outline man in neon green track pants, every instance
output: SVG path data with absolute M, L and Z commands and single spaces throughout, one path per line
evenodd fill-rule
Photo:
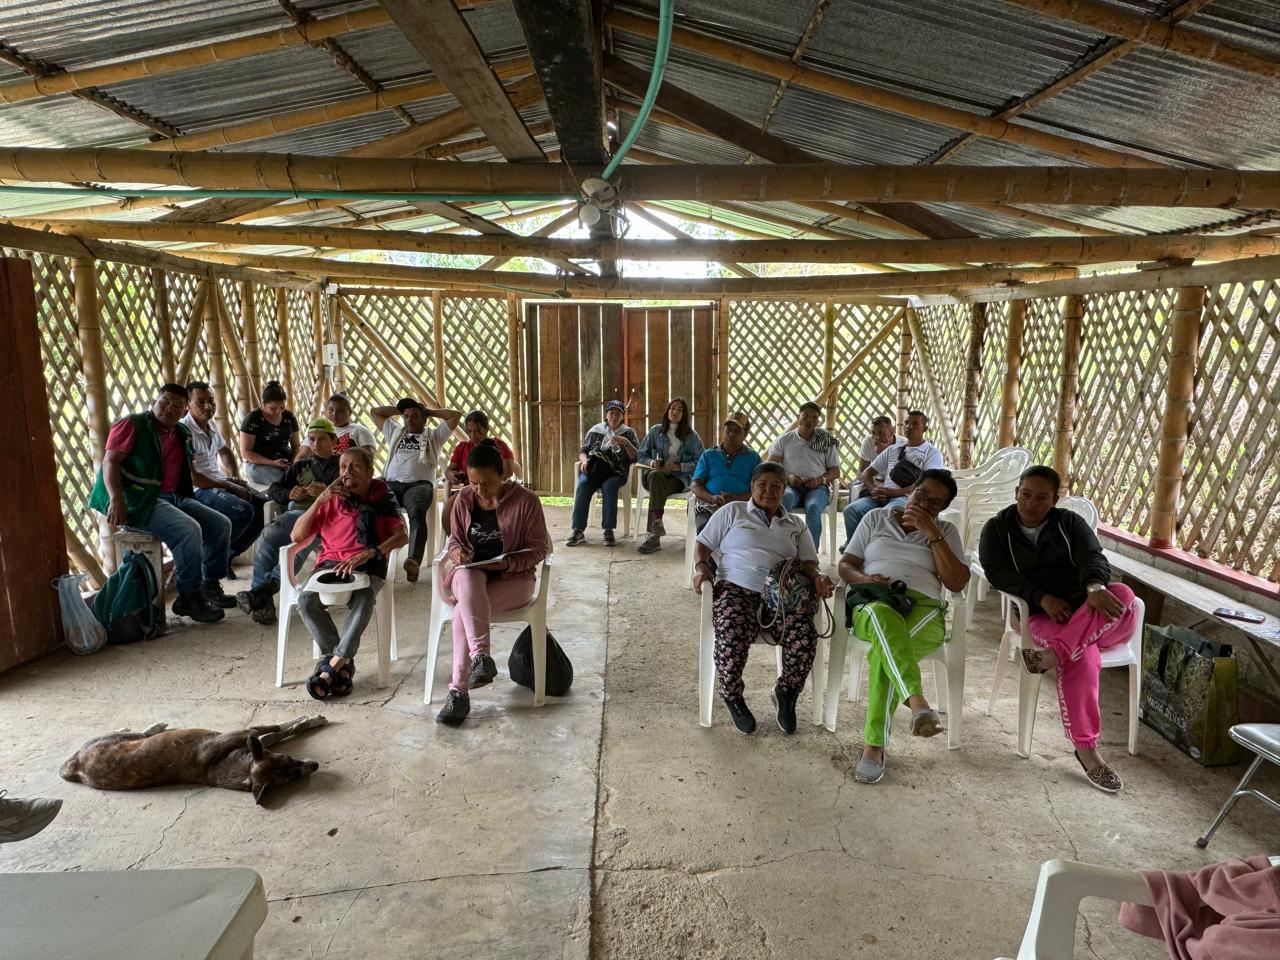
M 938 714 L 922 693 L 919 661 L 945 642 L 943 587 L 955 593 L 967 584 L 969 576 L 960 535 L 955 525 L 937 518 L 956 496 L 956 484 L 947 470 L 928 470 L 923 473 L 905 507 L 887 507 L 868 512 L 845 548 L 839 567 L 840 578 L 850 585 L 850 605 L 858 604 L 859 585 L 875 585 L 869 593 L 886 593 L 885 598 L 859 603 L 852 611 L 853 634 L 872 646 L 868 655 L 869 691 L 863 753 L 854 770 L 857 782 L 871 784 L 883 780 L 891 717 L 898 706 L 905 703 L 912 711 L 911 733 L 929 738 L 943 731 Z

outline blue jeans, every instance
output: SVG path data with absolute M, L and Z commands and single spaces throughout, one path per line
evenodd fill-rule
M 236 558 L 256 541 L 262 529 L 262 511 L 260 502 L 253 500 L 245 500 L 222 488 L 197 488 L 194 493 L 197 500 L 227 517 L 232 525 L 230 540 L 229 557 Z
M 846 544 L 853 535 L 862 519 L 866 514 L 881 507 L 891 507 L 905 505 L 909 497 L 898 497 L 882 502 L 868 495 L 855 500 L 848 505 L 843 512 L 846 536 Z
M 279 516 L 264 528 L 257 544 L 254 555 L 251 588 L 256 590 L 269 584 L 278 588 L 280 578 L 279 563 L 279 552 L 282 547 L 290 545 L 292 529 L 304 510 L 290 509 Z M 295 560 L 295 572 L 300 568 L 315 547 L 309 546 L 297 554 Z
M 783 505 L 786 510 L 792 511 L 801 506 L 806 518 L 806 524 L 811 532 L 816 548 L 821 542 L 823 513 L 830 504 L 830 491 L 827 485 L 823 484 L 813 489 L 804 489 L 787 486 L 783 496 Z
M 147 524 L 130 524 L 130 528 L 151 534 L 168 546 L 174 558 L 177 591 L 182 594 L 198 592 L 203 580 L 219 580 L 227 576 L 229 569 L 228 552 L 232 526 L 227 517 L 192 498 L 173 493 L 161 493 Z
M 605 480 L 602 487 L 592 483 L 585 474 L 580 474 L 576 488 L 571 523 L 573 531 L 582 531 L 586 530 L 591 502 L 597 490 L 601 490 L 602 496 L 601 526 L 603 530 L 610 531 L 616 529 L 618 490 L 626 483 L 627 476 L 613 475 Z

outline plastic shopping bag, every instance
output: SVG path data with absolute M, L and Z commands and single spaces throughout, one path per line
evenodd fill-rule
M 98 652 L 106 644 L 106 632 L 82 596 L 79 587 L 88 577 L 84 574 L 73 574 L 57 578 L 54 583 L 58 593 L 66 643 L 74 653 L 83 655 Z

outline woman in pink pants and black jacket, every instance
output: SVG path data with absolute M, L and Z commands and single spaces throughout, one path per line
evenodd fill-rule
M 1032 466 L 1019 477 L 1015 503 L 985 523 L 978 552 L 986 578 L 994 588 L 1025 600 L 1031 614 L 1027 628 L 1036 647 L 1022 649 L 1024 668 L 1033 673 L 1056 672 L 1061 716 L 1066 733 L 1091 784 L 1109 793 L 1121 790 L 1121 779 L 1096 750 L 1102 724 L 1098 700 L 1101 651 L 1122 642 L 1130 635 L 1136 615 L 1133 592 L 1122 584 L 1112 584 L 1110 568 L 1098 539 L 1086 521 L 1076 514 L 1056 507 L 1061 482 L 1058 473 L 1048 466 Z
M 523 608 L 534 598 L 537 568 L 549 553 L 550 543 L 539 498 L 512 480 L 504 480 L 503 453 L 492 439 L 486 439 L 472 449 L 465 462 L 468 484 L 454 497 L 447 548 L 448 568 L 441 579 L 449 601 L 454 607 L 452 622 L 453 654 L 452 677 L 446 701 L 436 720 L 456 727 L 469 715 L 469 689 L 491 682 L 497 675 L 496 665 L 489 654 L 491 614 Z

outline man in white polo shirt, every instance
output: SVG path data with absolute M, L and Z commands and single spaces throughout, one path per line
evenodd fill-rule
M 870 465 L 860 473 L 859 478 L 869 495 L 852 501 L 844 510 L 846 542 L 852 537 L 863 517 L 871 511 L 883 507 L 903 506 L 915 488 L 918 477 L 924 470 L 943 469 L 942 453 L 925 439 L 929 418 L 920 410 L 911 410 L 904 425 L 905 442 L 888 447 L 873 460 Z
M 767 451 L 767 460 L 782 464 L 787 476 L 783 507 L 789 511 L 799 507 L 804 511 L 807 525 L 816 547 L 821 543 L 822 517 L 830 502 L 831 492 L 829 484 L 839 477 L 840 468 L 837 438 L 818 426 L 822 411 L 815 402 L 805 402 L 799 409 L 797 427 L 783 434 Z

